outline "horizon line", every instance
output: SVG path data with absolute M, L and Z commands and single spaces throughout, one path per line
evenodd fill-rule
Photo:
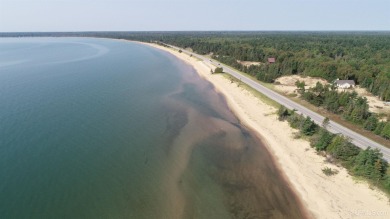
M 0 31 L 0 33 L 82 33 L 103 32 L 390 32 L 390 30 L 83 30 L 81 31 Z

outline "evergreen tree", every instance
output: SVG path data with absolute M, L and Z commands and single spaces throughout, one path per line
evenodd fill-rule
M 334 137 L 335 136 L 326 130 L 322 128 L 321 127 L 319 134 L 319 136 L 317 142 L 315 142 L 314 146 L 317 151 L 321 151 L 325 150 L 332 141 Z
M 364 129 L 371 131 L 374 131 L 376 129 L 378 122 L 377 116 L 376 116 L 373 114 L 371 114 L 369 118 L 368 118 L 364 124 Z
M 316 131 L 317 130 L 317 126 L 314 122 L 314 121 L 311 120 L 310 117 L 306 117 L 305 121 L 304 119 L 303 122 L 303 123 L 301 127 L 301 131 L 304 135 L 308 136 L 312 136 Z
M 360 151 L 360 152 L 356 157 L 354 161 L 354 165 L 353 170 L 354 173 L 359 176 L 363 176 L 370 179 L 377 180 L 381 179 L 384 175 L 386 171 L 387 167 L 387 166 L 384 161 L 383 163 L 382 156 L 383 156 L 378 149 L 374 149 L 374 150 L 369 147 L 367 149 Z
M 381 135 L 383 130 L 385 126 L 385 123 L 383 122 L 379 122 L 377 125 L 376 130 L 375 128 L 374 132 L 376 135 Z
M 336 113 L 338 113 L 340 109 L 339 99 L 339 95 L 338 95 L 337 91 L 326 91 L 324 95 L 324 104 L 323 104 L 325 108 L 331 112 Z
M 325 117 L 322 123 L 322 126 L 325 130 L 327 127 L 330 123 L 330 119 L 327 117 Z
M 304 117 L 298 114 L 293 111 L 292 112 L 291 114 L 288 118 L 288 122 L 289 122 L 291 127 L 297 129 L 301 127 L 302 122 L 304 119 Z
M 305 82 L 303 81 L 297 80 L 295 83 L 296 86 L 298 90 L 302 93 L 306 92 L 305 91 Z
M 282 105 L 279 108 L 277 114 L 278 112 L 278 119 L 281 121 L 285 120 L 288 117 L 289 113 L 287 108 Z
M 359 148 L 358 148 L 350 142 L 350 140 L 340 135 L 334 137 L 329 145 L 328 144 L 327 150 L 334 158 L 339 159 L 343 161 L 348 161 L 350 160 L 359 153 Z
M 381 132 L 381 136 L 385 138 L 386 139 L 390 139 L 390 122 L 387 122 L 384 127 L 382 131 Z

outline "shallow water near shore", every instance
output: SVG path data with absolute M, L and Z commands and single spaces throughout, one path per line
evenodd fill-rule
M 192 68 L 167 53 L 141 44 L 101 39 L 67 38 L 26 38 L 22 39 L 0 38 L 0 218 L 304 218 L 304 212 L 297 199 L 279 172 L 261 141 L 252 131 L 242 126 L 236 116 L 229 110 L 223 97 L 215 91 L 211 84 L 200 78 Z

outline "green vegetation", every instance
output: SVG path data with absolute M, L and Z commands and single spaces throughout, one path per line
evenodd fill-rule
M 288 111 L 288 114 L 284 116 L 289 122 L 291 127 L 295 128 L 300 130 L 301 134 L 302 134 L 305 136 L 312 136 L 318 130 L 318 126 L 309 118 L 311 117 L 305 117 L 292 111 Z M 279 120 L 283 118 L 279 116 Z
M 278 115 L 279 120 L 282 121 L 288 118 L 289 114 L 289 110 L 285 107 L 282 104 L 279 108 L 277 113 Z
M 278 77 L 285 75 L 297 74 L 324 78 L 331 82 L 337 78 L 355 80 L 355 82 L 386 101 L 390 100 L 390 44 L 390 34 L 386 32 L 164 32 L 156 33 L 134 33 L 122 34 L 124 38 L 146 41 L 159 41 L 185 48 L 192 48 L 194 52 L 201 54 L 211 54 L 213 58 L 266 82 L 272 82 Z M 236 60 L 260 62 L 264 64 L 247 66 L 241 64 Z M 271 64 L 266 60 L 271 57 L 276 58 L 276 62 Z
M 322 169 L 322 171 L 325 175 L 329 176 L 337 174 L 339 172 L 336 170 L 334 170 L 328 167 L 326 167 Z
M 338 78 L 353 80 L 373 94 L 385 101 L 390 101 L 390 32 L 385 32 L 87 32 L 83 33 L 0 33 L 0 37 L 19 36 L 64 36 L 97 37 L 120 39 L 125 39 L 157 43 L 166 47 L 170 44 L 183 48 L 191 48 L 194 52 L 205 55 L 209 55 L 213 58 L 264 82 L 273 82 L 277 78 L 284 75 L 300 75 L 304 76 L 321 77 L 331 82 Z M 390 193 L 390 171 L 388 171 L 388 163 L 382 158 L 382 154 L 377 150 L 369 148 L 362 150 L 355 146 L 345 137 L 328 132 L 325 128 L 328 122 L 324 121 L 321 128 L 311 120 L 281 106 L 278 111 L 279 119 L 288 121 L 292 127 L 298 129 L 302 135 L 310 139 L 311 146 L 319 152 L 326 154 L 346 168 L 353 175 L 361 177 Z M 300 91 L 302 98 L 314 105 L 322 107 L 331 112 L 341 115 L 347 120 L 386 139 L 390 139 L 390 122 L 384 122 L 376 115 L 368 112 L 368 104 L 365 98 L 358 97 L 356 93 L 342 92 L 337 92 L 334 86 L 324 86 L 318 83 L 315 88 L 305 90 L 304 82 L 298 82 L 297 85 Z M 246 66 L 237 61 L 246 61 L 259 62 L 262 64 Z M 332 174 L 333 170 L 323 169 L 324 174 Z M 268 58 L 275 58 L 275 63 L 268 63 Z
M 280 106 L 277 112 L 279 119 L 288 121 L 291 127 L 299 129 L 301 134 L 306 136 L 309 138 L 311 146 L 319 152 L 323 153 L 327 156 L 347 169 L 351 175 L 357 176 L 362 178 L 377 186 L 390 194 L 390 173 L 388 170 L 388 163 L 383 158 L 383 154 L 377 149 L 371 149 L 369 146 L 367 149 L 363 150 L 351 143 L 349 139 L 341 135 L 333 134 L 326 130 L 325 128 L 330 119 L 325 119 L 323 123 L 323 128 L 318 126 L 308 118 L 306 118 L 298 114 L 291 110 L 286 109 L 284 106 Z M 330 168 L 325 168 L 321 170 L 327 175 L 333 175 L 338 173 Z
M 386 139 L 390 139 L 390 122 L 379 122 L 379 115 L 369 112 L 369 108 L 368 104 L 367 99 L 363 97 L 359 97 L 356 92 L 350 92 L 344 91 L 339 93 L 334 85 L 325 85 L 325 86 L 318 82 L 315 87 L 305 90 L 303 82 L 297 81 L 296 85 L 301 95 L 301 98 L 314 105 L 318 107 L 322 107 L 330 112 L 341 115 L 344 119 L 353 123 Z
M 242 82 L 238 79 L 227 74 L 223 74 L 223 75 L 226 79 L 230 80 L 231 83 L 236 83 L 237 85 L 238 86 L 244 89 L 252 94 L 259 99 L 264 103 L 275 108 L 279 108 L 281 105 L 272 99 L 271 99 L 263 94 Z
M 264 82 L 273 82 L 277 77 L 296 74 L 304 76 L 321 77 L 331 82 L 338 78 L 354 80 L 356 84 L 361 86 L 384 101 L 390 101 L 390 32 L 384 32 L 108 32 L 106 33 L 78 33 L 84 36 L 93 35 L 103 37 L 127 39 L 157 43 L 165 46 L 171 44 L 183 48 L 190 48 L 197 53 L 209 56 L 257 79 Z M 356 93 L 338 93 L 333 86 L 324 86 L 319 84 L 313 89 L 306 92 L 304 82 L 298 82 L 297 85 L 303 98 L 316 106 L 320 106 L 333 113 L 341 115 L 344 119 L 353 123 L 386 139 L 390 139 L 390 122 L 386 122 L 377 116 L 368 112 L 367 100 L 357 97 Z M 260 62 L 260 65 L 243 65 L 240 61 Z M 276 59 L 274 63 L 267 62 L 271 57 Z
M 223 73 L 223 68 L 221 67 L 216 67 L 214 71 L 214 73 Z
M 265 82 L 274 82 L 274 79 L 283 75 L 292 75 L 296 74 L 306 76 L 321 77 L 331 82 L 338 78 L 354 80 L 356 84 L 365 88 L 370 92 L 385 101 L 390 101 L 390 32 L 252 32 L 248 31 L 242 32 L 235 32 L 98 32 L 64 33 L 0 33 L 0 37 L 19 36 L 68 36 L 91 37 L 101 37 L 119 39 L 125 39 L 156 43 L 165 46 L 170 44 L 184 48 L 190 48 L 196 53 L 207 55 L 251 76 Z M 237 61 L 243 61 L 260 62 L 260 65 L 244 65 Z M 276 59 L 275 63 L 267 63 L 270 56 Z M 333 110 L 337 109 L 338 105 L 334 105 Z M 382 134 L 387 137 L 387 132 Z M 381 129 L 376 132 L 381 133 Z
M 301 93 L 305 91 L 305 83 L 303 80 L 302 82 L 298 80 L 295 84 L 300 92 Z
M 220 61 L 265 82 L 272 82 L 279 76 L 296 74 L 324 78 L 331 82 L 337 78 L 352 80 L 383 100 L 390 101 L 390 53 L 390 32 L 248 32 L 241 32 L 236 32 L 101 32 L 67 33 L 0 33 L 0 37 L 17 36 L 68 36 L 91 37 L 101 37 L 119 39 L 125 39 L 174 45 L 183 48 L 191 48 L 194 52 L 205 55 L 210 55 L 215 59 Z M 243 61 L 261 62 L 263 64 L 246 66 L 239 63 L 238 60 Z M 275 63 L 267 63 L 270 57 L 275 58 Z

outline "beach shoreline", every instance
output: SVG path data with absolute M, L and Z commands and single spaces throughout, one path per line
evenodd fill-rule
M 297 139 L 293 137 L 296 131 L 289 126 L 287 122 L 282 122 L 277 119 L 276 112 L 276 108 L 265 103 L 252 93 L 220 74 L 211 74 L 210 71 L 212 67 L 192 57 L 169 48 L 149 43 L 142 43 L 142 44 L 166 51 L 183 61 L 192 66 L 201 77 L 213 84 L 217 92 L 221 93 L 225 98 L 229 107 L 242 122 L 246 126 L 255 132 L 268 149 L 280 171 L 292 189 L 301 201 L 308 213 L 309 217 L 320 218 L 352 218 L 372 216 L 376 218 L 386 218 L 390 216 L 390 207 L 388 197 L 380 191 L 370 188 L 368 184 L 364 182 L 359 182 L 352 178 L 344 168 L 324 162 L 325 158 L 317 154 L 311 147 L 307 140 Z M 327 176 L 322 173 L 323 167 L 330 167 L 339 171 L 337 175 L 331 176 Z

